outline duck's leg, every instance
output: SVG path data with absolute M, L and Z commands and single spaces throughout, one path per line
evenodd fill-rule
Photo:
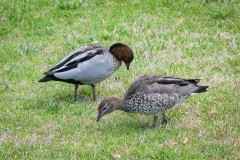
M 162 112 L 163 120 L 161 124 L 163 125 L 167 125 L 169 122 L 169 120 L 164 112 L 163 114 Z
M 96 92 L 95 85 L 91 84 L 93 97 L 93 100 L 96 100 Z
M 75 84 L 75 90 L 74 88 L 75 92 L 74 95 L 74 100 L 76 100 L 77 96 L 78 84 Z
M 154 120 L 150 128 L 153 128 L 151 129 L 155 128 L 158 118 L 158 116 L 154 116 Z

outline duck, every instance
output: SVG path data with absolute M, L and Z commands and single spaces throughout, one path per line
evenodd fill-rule
M 104 116 L 114 111 L 118 110 L 130 113 L 138 113 L 146 115 L 153 115 L 153 122 L 150 128 L 155 128 L 159 115 L 162 115 L 163 118 L 162 125 L 167 125 L 169 122 L 169 120 L 165 113 L 169 110 L 177 107 L 191 96 L 196 93 L 201 93 L 206 92 L 209 86 L 203 85 L 197 85 L 200 81 L 200 79 L 194 79 L 180 78 L 171 76 L 148 74 L 150 75 L 144 75 L 136 79 L 133 83 L 128 89 L 122 99 L 118 97 L 114 96 L 109 98 L 104 99 L 98 106 L 98 113 L 97 122 Z
M 95 86 L 99 83 L 111 76 L 116 70 L 120 68 L 123 60 L 125 64 L 128 71 L 130 67 L 130 63 L 131 63 L 134 57 L 133 52 L 131 48 L 125 44 L 121 43 L 115 43 L 108 49 L 102 46 L 84 46 L 75 50 L 63 59 L 51 69 L 44 73 L 46 75 L 37 82 L 59 81 L 74 84 L 74 100 L 76 100 L 78 87 L 80 85 L 91 85 L 92 89 L 93 100 L 96 100 L 96 91 Z

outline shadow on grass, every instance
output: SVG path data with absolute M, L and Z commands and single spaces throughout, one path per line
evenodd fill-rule
M 32 98 L 25 101 L 23 101 L 23 103 L 24 109 L 29 110 L 33 110 L 50 114 L 61 114 L 65 112 L 62 110 L 69 110 L 69 108 L 73 108 L 73 111 L 75 106 L 75 105 L 80 106 L 86 106 L 86 104 L 88 104 L 92 102 L 91 98 L 86 96 L 82 96 L 76 100 L 74 100 L 74 98 L 72 94 L 65 94 L 67 93 L 62 94 L 58 92 L 59 93 L 54 93 L 52 96 L 50 92 L 48 95 L 44 95 Z M 80 107 L 83 109 L 86 108 L 84 107 Z M 83 112 L 85 110 L 81 111 Z
M 150 123 L 150 121 L 144 122 L 139 119 L 138 120 L 136 116 L 136 121 L 129 121 L 125 119 L 122 119 L 122 121 L 113 121 L 103 122 L 105 121 L 96 122 L 98 126 L 95 127 L 96 132 L 107 134 L 113 134 L 114 132 L 114 136 L 121 136 L 125 135 L 132 134 L 132 132 L 140 133 L 157 132 L 164 130 L 168 127 L 167 126 L 163 126 L 158 123 L 154 129 L 149 128 L 151 124 L 152 120 Z M 141 127 L 143 126 L 146 126 L 146 128 Z

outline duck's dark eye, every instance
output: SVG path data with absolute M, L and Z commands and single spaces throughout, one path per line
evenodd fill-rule
M 128 59 L 131 59 L 130 55 L 129 57 L 128 55 Z
M 102 109 L 103 111 L 107 109 L 107 107 L 105 107 Z

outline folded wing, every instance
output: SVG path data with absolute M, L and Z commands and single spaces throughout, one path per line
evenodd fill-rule
M 92 57 L 88 55 L 95 51 L 95 49 L 100 49 L 103 47 L 99 46 L 85 46 L 80 48 L 79 48 L 71 53 L 71 54 L 66 57 L 55 66 L 51 69 L 43 74 L 48 75 L 53 75 L 54 71 L 58 70 L 59 69 L 65 68 L 67 66 L 70 68 L 68 69 L 72 68 L 68 66 L 71 66 L 71 64 L 73 68 L 74 64 L 72 63 L 70 63 L 74 61 L 77 62 L 77 60 L 81 60 L 83 61 L 84 59 L 87 60 L 83 57 Z
M 208 87 L 209 86 L 200 86 L 196 85 L 200 82 L 200 79 L 191 79 L 174 77 L 170 76 L 158 75 L 146 75 L 139 77 L 128 89 L 123 99 L 127 99 L 130 95 L 137 93 L 148 94 L 155 94 L 164 95 L 162 94 L 169 96 L 176 95 L 181 96 L 188 97 L 194 93 L 200 93 L 205 92 Z

